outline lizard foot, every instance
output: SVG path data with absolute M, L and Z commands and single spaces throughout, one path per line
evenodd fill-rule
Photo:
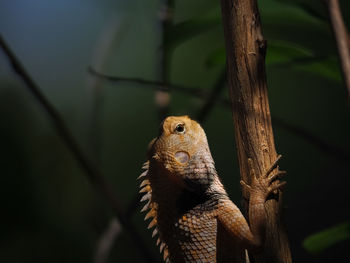
M 277 179 L 279 179 L 287 173 L 279 170 L 278 162 L 282 156 L 280 154 L 275 161 L 263 175 L 258 177 L 257 176 L 254 168 L 252 159 L 248 158 L 248 163 L 250 172 L 251 184 L 249 185 L 241 179 L 240 184 L 251 194 L 261 196 L 265 199 L 272 193 L 277 194 L 279 189 L 281 189 L 286 183 L 285 181 L 281 182 Z M 272 174 L 272 173 L 277 168 L 277 172 Z

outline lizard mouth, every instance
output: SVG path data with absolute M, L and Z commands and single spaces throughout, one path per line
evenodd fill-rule
M 177 161 L 182 164 L 184 164 L 188 162 L 190 158 L 189 154 L 187 152 L 181 151 L 179 151 L 175 153 L 175 157 L 176 161 Z

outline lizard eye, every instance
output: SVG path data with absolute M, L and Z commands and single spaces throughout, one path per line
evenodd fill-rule
M 185 132 L 185 128 L 184 124 L 177 124 L 174 131 L 177 133 L 184 133 Z

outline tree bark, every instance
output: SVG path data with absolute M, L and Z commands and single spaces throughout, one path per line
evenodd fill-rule
M 350 61 L 349 36 L 341 14 L 340 8 L 338 0 L 326 0 L 327 8 L 328 8 L 329 16 L 337 46 L 340 62 L 343 74 L 344 83 L 348 91 L 348 96 L 350 100 Z
M 265 66 L 266 43 L 263 38 L 260 19 L 256 0 L 221 0 L 227 59 L 227 73 L 233 117 L 241 177 L 245 182 L 250 183 L 248 163 L 248 158 L 252 158 L 257 174 L 263 174 L 277 158 L 273 135 L 268 99 Z M 266 202 L 267 222 L 265 244 L 261 253 L 251 255 L 254 262 L 284 263 L 292 263 L 288 240 L 281 217 L 282 193 Z M 248 192 L 242 192 L 245 200 L 249 199 Z

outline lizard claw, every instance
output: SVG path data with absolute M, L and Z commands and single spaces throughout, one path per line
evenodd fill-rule
M 243 181 L 240 182 L 242 186 L 246 188 L 249 192 L 257 194 L 263 198 L 265 198 L 272 193 L 277 194 L 279 189 L 283 187 L 287 182 L 280 182 L 278 179 L 285 175 L 287 173 L 284 171 L 278 171 L 279 167 L 277 164 L 280 159 L 283 156 L 279 155 L 276 159 L 263 175 L 258 177 L 255 172 L 252 159 L 248 158 L 248 164 L 250 172 L 250 177 L 252 180 L 251 184 L 249 185 Z M 276 169 L 278 170 L 274 174 L 270 174 Z
M 282 157 L 282 155 L 278 155 L 276 159 L 272 165 L 270 167 L 265 173 L 265 177 L 268 177 L 275 168 L 278 168 L 277 164 L 278 162 Z
M 266 178 L 270 181 L 268 182 L 271 182 L 277 178 L 281 178 L 281 177 L 286 175 L 287 172 L 285 171 L 279 171 L 278 169 L 278 172 L 272 175 L 270 175 Z M 277 165 L 277 169 L 279 168 Z
M 251 189 L 251 186 L 246 183 L 245 181 L 241 180 L 240 179 L 240 183 L 243 188 L 247 188 L 245 189 L 248 190 L 250 193 Z
M 281 188 L 287 184 L 288 183 L 284 181 L 282 182 L 276 183 L 271 185 L 269 188 L 270 192 L 274 192 L 272 193 L 277 194 L 277 190 Z
M 280 182 L 277 180 L 275 179 L 278 179 L 285 175 L 286 175 L 286 171 L 281 171 L 280 172 L 279 167 L 277 164 L 280 159 L 281 159 L 282 155 L 278 155 L 275 161 L 265 173 L 265 177 L 267 181 L 268 185 L 268 194 L 273 193 L 273 194 L 277 194 L 279 189 L 280 189 L 286 184 L 285 180 L 284 182 Z M 271 174 L 274 169 L 278 169 L 276 173 L 271 175 Z

